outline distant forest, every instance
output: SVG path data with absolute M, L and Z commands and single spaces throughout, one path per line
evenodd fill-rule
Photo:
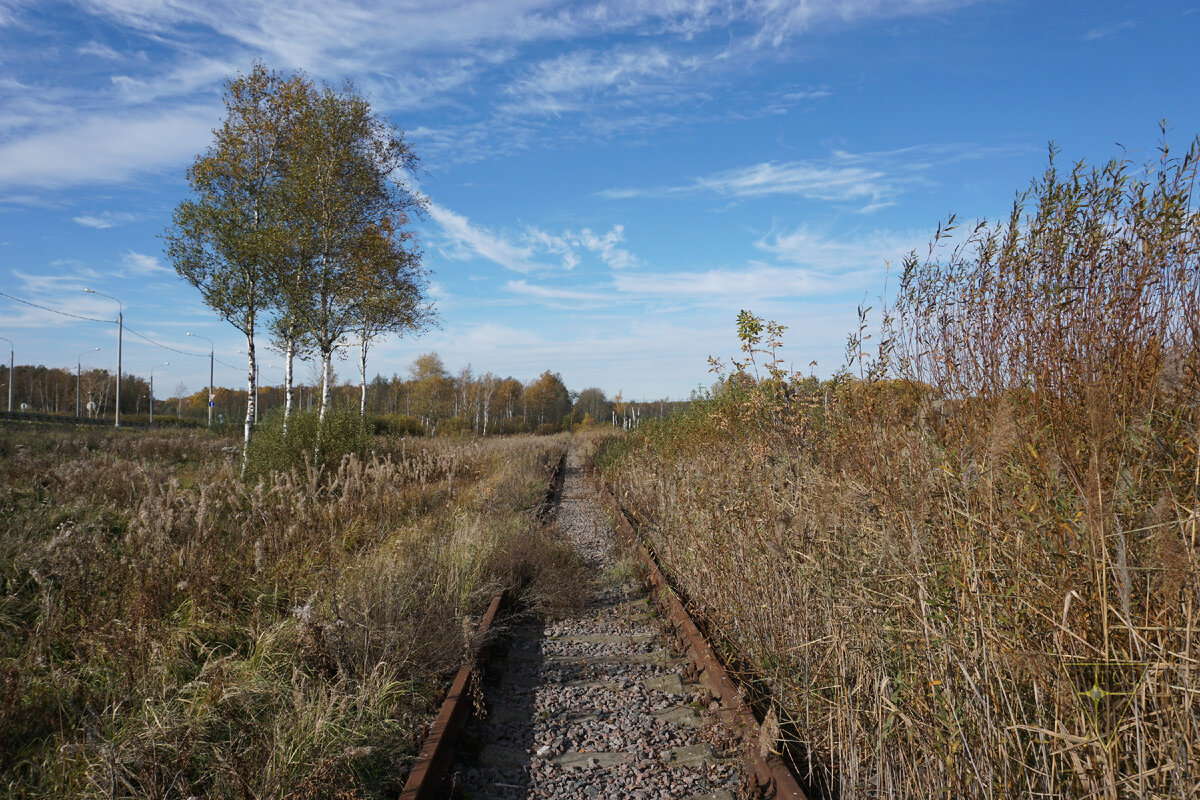
M 675 400 L 629 401 L 619 393 L 612 398 L 595 386 L 571 392 L 558 374 L 548 370 L 526 384 L 515 378 L 475 372 L 469 366 L 452 375 L 435 352 L 418 357 L 407 370 L 407 375 L 377 376 L 365 386 L 367 418 L 379 433 L 416 435 L 546 433 L 580 425 L 603 425 L 634 428 L 644 419 L 666 418 L 689 402 Z M 16 365 L 13 386 L 13 409 L 74 417 L 77 412 L 83 417 L 105 418 L 113 416 L 115 392 L 114 372 L 92 368 L 79 373 L 55 367 Z M 205 386 L 192 394 L 183 394 L 184 385 L 166 386 L 159 377 L 154 388 L 156 424 L 203 424 L 207 419 Z M 150 410 L 150 379 L 125 373 L 121 389 L 122 421 L 146 421 Z M 229 424 L 241 423 L 246 412 L 247 391 L 215 387 L 214 421 Z M 259 419 L 282 410 L 286 398 L 283 385 L 267 385 L 267 378 L 260 369 L 258 393 Z M 333 405 L 358 409 L 364 387 L 347 381 L 332 388 Z M 315 410 L 319 403 L 319 385 L 295 385 L 293 407 L 301 411 Z M 0 403 L 6 402 L 9 377 L 7 364 L 0 367 Z

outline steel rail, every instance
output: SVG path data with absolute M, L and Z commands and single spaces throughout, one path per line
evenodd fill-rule
M 710 696 L 721 705 L 717 715 L 742 742 L 742 757 L 746 777 L 752 777 L 750 788 L 757 796 L 766 800 L 807 800 L 807 796 L 797 779 L 780 756 L 771 750 L 773 742 L 764 741 L 762 726 L 746 699 L 746 693 L 732 677 L 679 599 L 679 595 L 662 571 L 659 564 L 608 487 L 597 479 L 601 494 L 611 504 L 618 531 L 645 567 L 653 598 L 667 614 L 675 631 L 677 643 L 687 653 L 694 676 L 699 678 Z
M 453 762 L 457 738 L 471 710 L 478 663 L 485 659 L 490 642 L 487 633 L 504 604 L 505 591 L 495 596 L 475 633 L 475 639 L 483 643 L 459 670 L 425 739 L 414 767 L 400 795 L 400 800 L 433 800 L 442 794 L 442 784 L 448 769 Z
M 493 637 L 488 635 L 498 616 L 506 607 L 506 593 L 502 590 L 494 598 L 471 639 L 477 644 L 469 659 L 458 671 L 424 740 L 415 764 L 399 796 L 399 800 L 433 800 L 443 795 L 446 774 L 454 759 L 458 736 L 473 710 L 473 700 L 481 665 L 486 663 Z M 558 461 L 541 504 L 536 508 L 535 517 L 544 522 L 553 511 L 561 493 L 565 472 L 566 454 Z

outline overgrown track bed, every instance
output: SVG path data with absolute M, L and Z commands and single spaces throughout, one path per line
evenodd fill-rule
M 42 423 L 72 426 L 113 427 L 113 420 L 106 418 L 79 418 L 56 414 L 48 414 L 33 412 L 22 412 L 0 411 L 0 422 L 23 423 Z M 148 429 L 149 425 L 144 422 L 128 421 L 123 423 L 120 427 Z
M 0 795 L 7 797 L 394 797 L 447 676 L 460 666 L 467 643 L 464 633 L 502 587 L 528 607 L 551 603 L 582 572 L 572 553 L 531 522 L 566 443 L 561 437 L 533 437 L 462 441 L 369 439 L 370 457 L 349 453 L 326 469 L 261 471 L 261 476 L 244 482 L 222 448 L 230 441 L 201 433 L 144 433 L 0 425 Z
M 758 785 L 744 781 L 739 748 L 707 706 L 713 694 L 694 680 L 698 675 L 685 655 L 670 646 L 658 612 L 628 564 L 619 556 L 613 531 L 601 509 L 601 500 L 584 477 L 578 455 L 571 451 L 557 517 L 558 528 L 596 575 L 593 586 L 579 588 L 591 595 L 581 610 L 554 621 L 532 618 L 513 620 L 505 636 L 492 648 L 493 658 L 474 696 L 475 712 L 461 739 L 458 758 L 440 791 L 453 798 L 565 798 L 588 797 L 653 798 L 729 798 L 760 793 Z
M 612 494 L 602 487 L 603 496 L 613 510 L 619 533 L 644 567 L 652 597 L 666 615 L 678 649 L 686 653 L 691 677 L 695 675 L 704 688 L 707 707 L 715 710 L 722 723 L 742 741 L 742 764 L 749 792 L 754 795 L 791 800 L 804 800 L 806 793 L 777 750 L 779 734 L 777 722 L 765 719 L 760 721 L 747 699 L 749 692 L 731 676 L 685 607 L 677 590 L 664 574 L 657 559 L 646 547 Z

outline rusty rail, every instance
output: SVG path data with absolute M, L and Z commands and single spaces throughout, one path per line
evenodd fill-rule
M 694 673 L 698 675 L 709 695 L 721 705 L 718 715 L 742 741 L 743 763 L 752 790 L 760 797 L 770 800 L 807 800 L 807 796 L 781 757 L 770 750 L 771 742 L 765 742 L 760 724 L 746 700 L 744 692 L 730 675 L 681 602 L 678 595 L 611 492 L 597 480 L 603 494 L 614 509 L 618 530 L 644 565 L 654 598 L 667 613 L 676 634 L 677 643 L 687 652 Z
M 477 667 L 486 661 L 492 640 L 488 633 L 505 604 L 506 595 L 503 590 L 493 598 L 473 637 L 480 644 L 466 664 L 460 668 L 423 743 L 416 762 L 399 796 L 399 800 L 433 800 L 444 794 L 444 779 L 454 759 L 456 741 L 472 709 L 472 699 L 478 674 Z M 560 496 L 565 474 L 566 454 L 557 463 L 543 500 L 536 511 L 536 517 L 543 522 L 550 516 Z
M 445 774 L 453 761 L 455 741 L 465 722 L 470 711 L 477 663 L 485 657 L 490 642 L 487 633 L 504 603 L 505 595 L 503 591 L 494 597 L 475 634 L 475 638 L 483 642 L 469 661 L 460 668 L 426 737 L 415 765 L 400 795 L 400 800 L 432 800 L 440 795 Z

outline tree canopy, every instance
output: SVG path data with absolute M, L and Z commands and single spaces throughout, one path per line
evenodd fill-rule
M 249 400 L 245 437 L 249 443 L 254 400 L 255 338 L 265 313 L 273 316 L 271 328 L 286 357 L 290 407 L 291 363 L 297 351 L 311 346 L 322 358 L 322 414 L 329 401 L 332 354 L 357 332 L 360 343 L 365 388 L 366 343 L 379 334 L 418 330 L 429 322 L 433 311 L 424 294 L 426 273 L 409 224 L 427 200 L 409 185 L 407 176 L 420 163 L 400 130 L 371 110 L 370 104 L 348 82 L 339 89 L 316 84 L 300 73 L 286 78 L 257 63 L 248 75 L 240 75 L 226 84 L 226 116 L 209 146 L 186 173 L 194 195 L 178 205 L 165 237 L 167 254 L 180 276 L 200 290 L 206 303 L 247 337 Z

